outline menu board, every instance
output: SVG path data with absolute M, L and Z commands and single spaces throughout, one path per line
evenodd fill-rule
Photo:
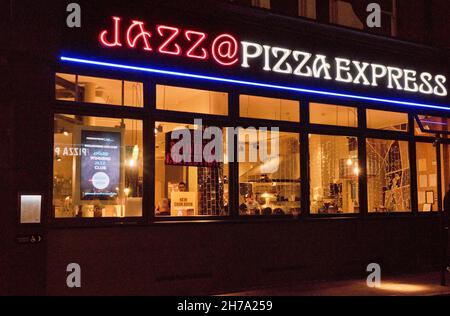
M 121 177 L 121 132 L 86 130 L 81 130 L 81 145 L 82 149 L 86 149 L 87 154 L 81 156 L 80 167 L 80 199 L 84 201 L 91 200 L 113 200 L 118 197 Z

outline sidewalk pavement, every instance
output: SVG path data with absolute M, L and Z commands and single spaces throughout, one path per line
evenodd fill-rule
M 256 289 L 247 291 L 223 294 L 226 296 L 439 296 L 450 296 L 450 274 L 447 272 L 447 286 L 440 286 L 440 272 L 413 274 L 397 276 L 387 276 L 381 280 L 381 288 L 369 288 L 366 284 L 366 280 L 357 279 L 336 281 L 323 281 L 309 282 L 280 286 Z

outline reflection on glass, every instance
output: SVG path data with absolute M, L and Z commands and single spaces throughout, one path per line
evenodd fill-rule
M 297 122 L 300 120 L 299 101 L 263 97 L 246 95 L 240 95 L 240 116 L 244 117 L 261 119 L 278 120 Z
M 425 115 L 417 115 L 415 118 L 415 135 L 421 136 L 436 137 L 436 135 L 442 133 L 443 138 L 448 138 L 448 134 L 450 131 L 450 119 L 442 117 L 438 117 Z
M 208 149 L 209 140 L 203 141 L 200 145 L 200 155 L 195 154 L 194 143 L 194 131 L 198 131 L 201 127 L 190 124 L 156 122 L 155 133 L 155 211 L 156 217 L 169 216 L 175 217 L 188 216 L 224 216 L 228 214 L 228 178 L 228 163 L 226 147 L 226 128 L 220 129 L 224 138 L 219 140 L 216 145 L 224 148 L 215 147 L 211 150 Z M 174 133 L 182 129 L 186 132 L 185 136 L 191 138 L 187 143 L 189 148 L 176 150 L 177 146 L 183 138 L 176 137 Z M 177 160 L 177 153 L 186 153 L 187 157 Z M 205 157 L 207 152 L 212 153 L 214 157 L 210 161 Z M 208 127 L 203 126 L 203 132 Z
M 408 132 L 408 114 L 406 113 L 393 112 L 368 109 L 366 112 L 367 120 L 367 128 L 376 129 L 386 130 Z
M 76 83 L 76 75 L 71 74 L 57 73 L 55 77 L 55 94 L 57 100 L 66 101 L 77 101 L 76 92 L 77 94 Z
M 310 149 L 310 212 L 313 214 L 326 214 L 355 213 L 359 213 L 359 187 L 358 180 L 360 172 L 358 161 L 358 145 L 357 138 L 344 136 L 313 135 L 309 135 Z
M 56 218 L 81 217 L 85 218 L 100 217 L 134 217 L 142 215 L 142 186 L 143 182 L 142 127 L 142 121 L 124 119 L 56 114 L 54 118 L 54 150 L 53 173 L 53 205 Z
M 411 211 L 411 199 L 410 176 L 408 144 L 406 141 L 377 139 L 367 139 L 366 143 L 367 147 L 368 209 L 369 212 L 404 212 Z
M 442 199 L 445 199 L 444 198 L 447 193 L 450 194 L 450 145 L 448 144 L 442 144 L 441 147 L 441 172 L 442 194 Z M 443 206 L 445 209 L 445 206 L 443 202 Z M 450 210 L 446 210 L 446 211 L 450 211 Z
M 156 99 L 156 109 L 166 110 L 198 113 L 220 115 L 228 115 L 228 93 L 203 90 L 179 87 L 169 86 L 157 85 L 156 90 L 157 94 Z
M 259 215 L 263 216 L 278 215 L 298 215 L 300 211 L 300 157 L 299 134 L 283 132 L 265 132 L 247 129 L 239 131 L 239 149 L 240 153 L 239 164 L 239 215 Z
M 342 0 L 330 0 L 330 20 L 336 24 L 354 28 L 359 29 L 364 29 L 364 25 L 360 18 L 354 10 L 352 3 Z
M 310 103 L 310 122 L 314 124 L 331 125 L 349 127 L 358 127 L 358 120 L 357 109 L 353 107 L 350 107 L 334 105 L 314 103 Z
M 437 168 L 436 149 L 432 143 L 416 143 L 416 162 L 417 178 L 418 208 L 419 212 L 438 211 L 437 182 Z
M 102 78 L 60 73 L 56 73 L 55 80 L 55 92 L 57 100 L 68 101 L 73 101 L 91 103 L 114 105 L 121 105 L 137 107 L 143 107 L 143 84 L 139 82 L 134 82 Z

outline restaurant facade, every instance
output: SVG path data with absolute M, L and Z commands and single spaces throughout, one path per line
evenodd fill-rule
M 42 295 L 137 295 L 214 294 L 263 286 L 342 277 L 365 277 L 367 264 L 378 263 L 385 274 L 435 270 L 441 265 L 440 211 L 450 180 L 450 160 L 448 76 L 448 53 L 438 49 L 298 18 L 293 18 L 216 1 L 132 1 L 79 1 L 82 20 L 79 28 L 64 1 L 55 1 L 45 9 L 45 18 L 25 5 L 12 8 L 19 19 L 9 25 L 9 47 L 0 64 L 6 75 L 2 99 L 4 202 L 1 225 L 2 241 L 0 293 Z M 200 144 L 200 154 L 210 150 L 218 159 L 212 162 L 184 152 L 181 160 L 172 157 L 181 129 Z M 68 278 L 79 267 L 82 287 L 69 287 Z M 220 149 L 207 147 L 213 136 L 223 145 Z

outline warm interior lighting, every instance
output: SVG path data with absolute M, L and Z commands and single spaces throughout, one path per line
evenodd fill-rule
M 353 162 L 351 158 L 350 157 L 347 161 L 347 165 L 350 166 L 354 163 Z
M 132 159 L 136 161 L 138 160 L 139 156 L 139 147 L 136 143 L 136 145 L 134 145 L 132 153 Z
M 359 167 L 355 167 L 353 171 L 356 176 L 358 176 L 360 172 Z
M 423 285 L 407 284 L 398 283 L 390 282 L 382 282 L 380 288 L 382 290 L 383 290 L 408 293 L 415 292 L 425 291 L 431 289 L 428 287 Z
M 134 159 L 130 159 L 128 162 L 128 166 L 132 168 L 136 166 L 136 160 Z
M 67 130 L 63 129 L 62 128 L 62 132 L 64 136 L 69 136 L 69 132 Z

